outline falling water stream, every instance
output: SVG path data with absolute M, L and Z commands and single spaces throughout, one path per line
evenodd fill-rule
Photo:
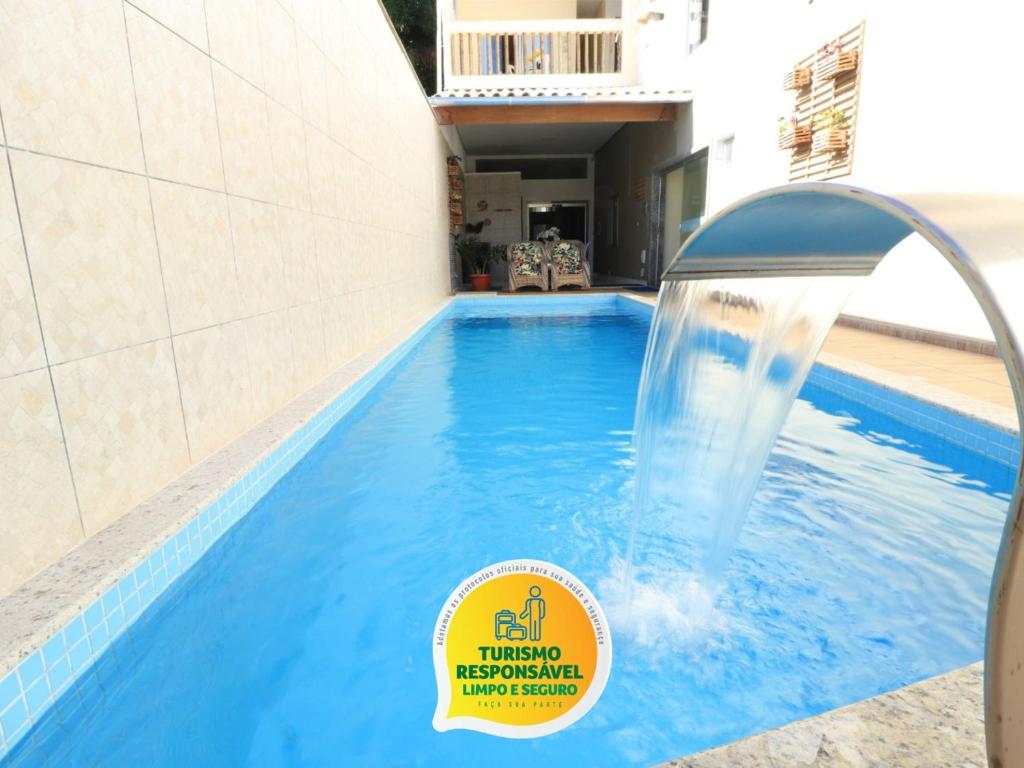
M 839 311 L 863 278 L 844 276 L 802 276 L 765 279 L 737 278 L 666 282 L 662 288 L 650 332 L 638 398 L 634 432 L 636 475 L 633 528 L 623 576 L 623 602 L 632 630 L 644 641 L 653 643 L 666 628 L 677 635 L 680 622 L 692 631 L 713 620 L 714 596 L 777 435 Z

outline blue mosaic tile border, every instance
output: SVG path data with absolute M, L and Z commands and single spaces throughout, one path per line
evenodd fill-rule
M 649 321 L 653 318 L 654 306 L 637 298 L 622 294 L 615 294 L 617 308 L 628 313 Z M 658 294 L 652 294 L 655 298 Z
M 558 295 L 535 293 L 525 293 L 515 295 L 478 297 L 466 296 L 457 298 L 452 302 L 458 317 L 496 317 L 548 315 L 579 315 L 592 313 L 596 310 L 617 311 L 620 307 L 617 294 L 571 294 Z
M 1020 464 L 1021 442 L 1019 434 L 978 420 L 943 406 L 920 399 L 862 378 L 821 365 L 815 364 L 806 382 L 835 393 L 910 426 L 923 430 L 992 460 L 1014 467 Z

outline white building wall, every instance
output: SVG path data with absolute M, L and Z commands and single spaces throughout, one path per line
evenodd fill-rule
M 1024 118 L 1021 99 L 1014 95 L 1020 32 L 1024 25 L 1022 4 L 987 0 L 967 4 L 947 0 L 795 0 L 767 3 L 756 0 L 735 0 L 712 4 L 708 40 L 688 59 L 685 72 L 695 95 L 692 108 L 679 123 L 679 147 L 711 147 L 708 215 L 747 193 L 786 182 L 787 154 L 776 147 L 778 118 L 791 112 L 792 94 L 781 89 L 781 78 L 787 68 L 832 38 L 866 18 L 865 39 L 853 174 L 838 181 L 889 194 L 929 191 L 1024 192 L 1024 143 L 1014 138 Z M 858 292 L 845 310 L 850 314 L 981 338 L 992 337 L 973 297 L 940 256 L 920 239 L 903 242 Z M 717 142 L 734 135 L 732 164 L 724 165 L 715 152 Z
M 466 224 L 490 221 L 476 238 L 495 246 L 505 245 L 521 240 L 521 178 L 519 172 L 498 172 L 494 173 L 467 173 L 465 179 Z M 491 266 L 492 288 L 504 288 L 507 283 L 507 271 L 505 262 L 497 261 Z M 482 211 L 478 208 L 480 203 L 486 203 L 486 209 Z

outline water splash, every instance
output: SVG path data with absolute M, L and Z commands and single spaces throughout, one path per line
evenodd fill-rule
M 630 569 L 626 561 L 620 559 L 612 562 L 611 573 L 598 584 L 604 610 L 617 638 L 625 638 L 648 654 L 678 653 L 682 649 L 700 647 L 712 637 L 720 637 L 727 633 L 727 615 L 717 607 L 717 588 L 704 582 L 694 573 L 681 570 L 653 569 L 635 569 L 627 576 Z
M 651 590 L 657 590 L 657 573 L 689 571 L 707 595 L 713 595 L 739 533 L 771 449 L 787 415 L 834 320 L 861 277 L 820 277 L 736 278 L 666 283 L 662 288 L 649 337 L 635 420 L 636 475 L 633 525 L 623 581 L 625 603 L 632 613 L 631 624 L 645 624 L 644 634 L 656 631 L 676 632 L 676 613 L 694 611 L 692 587 L 676 585 L 674 601 L 660 603 L 662 627 L 650 618 Z

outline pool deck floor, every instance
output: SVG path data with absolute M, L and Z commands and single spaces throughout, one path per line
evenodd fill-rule
M 984 741 L 982 664 L 973 665 L 876 697 L 704 752 L 663 763 L 659 768 L 984 768 L 987 764 Z
M 1014 408 L 1013 394 L 1007 373 L 1001 358 L 909 340 L 836 324 L 826 339 L 823 352 L 854 360 L 996 405 L 1008 408 Z

